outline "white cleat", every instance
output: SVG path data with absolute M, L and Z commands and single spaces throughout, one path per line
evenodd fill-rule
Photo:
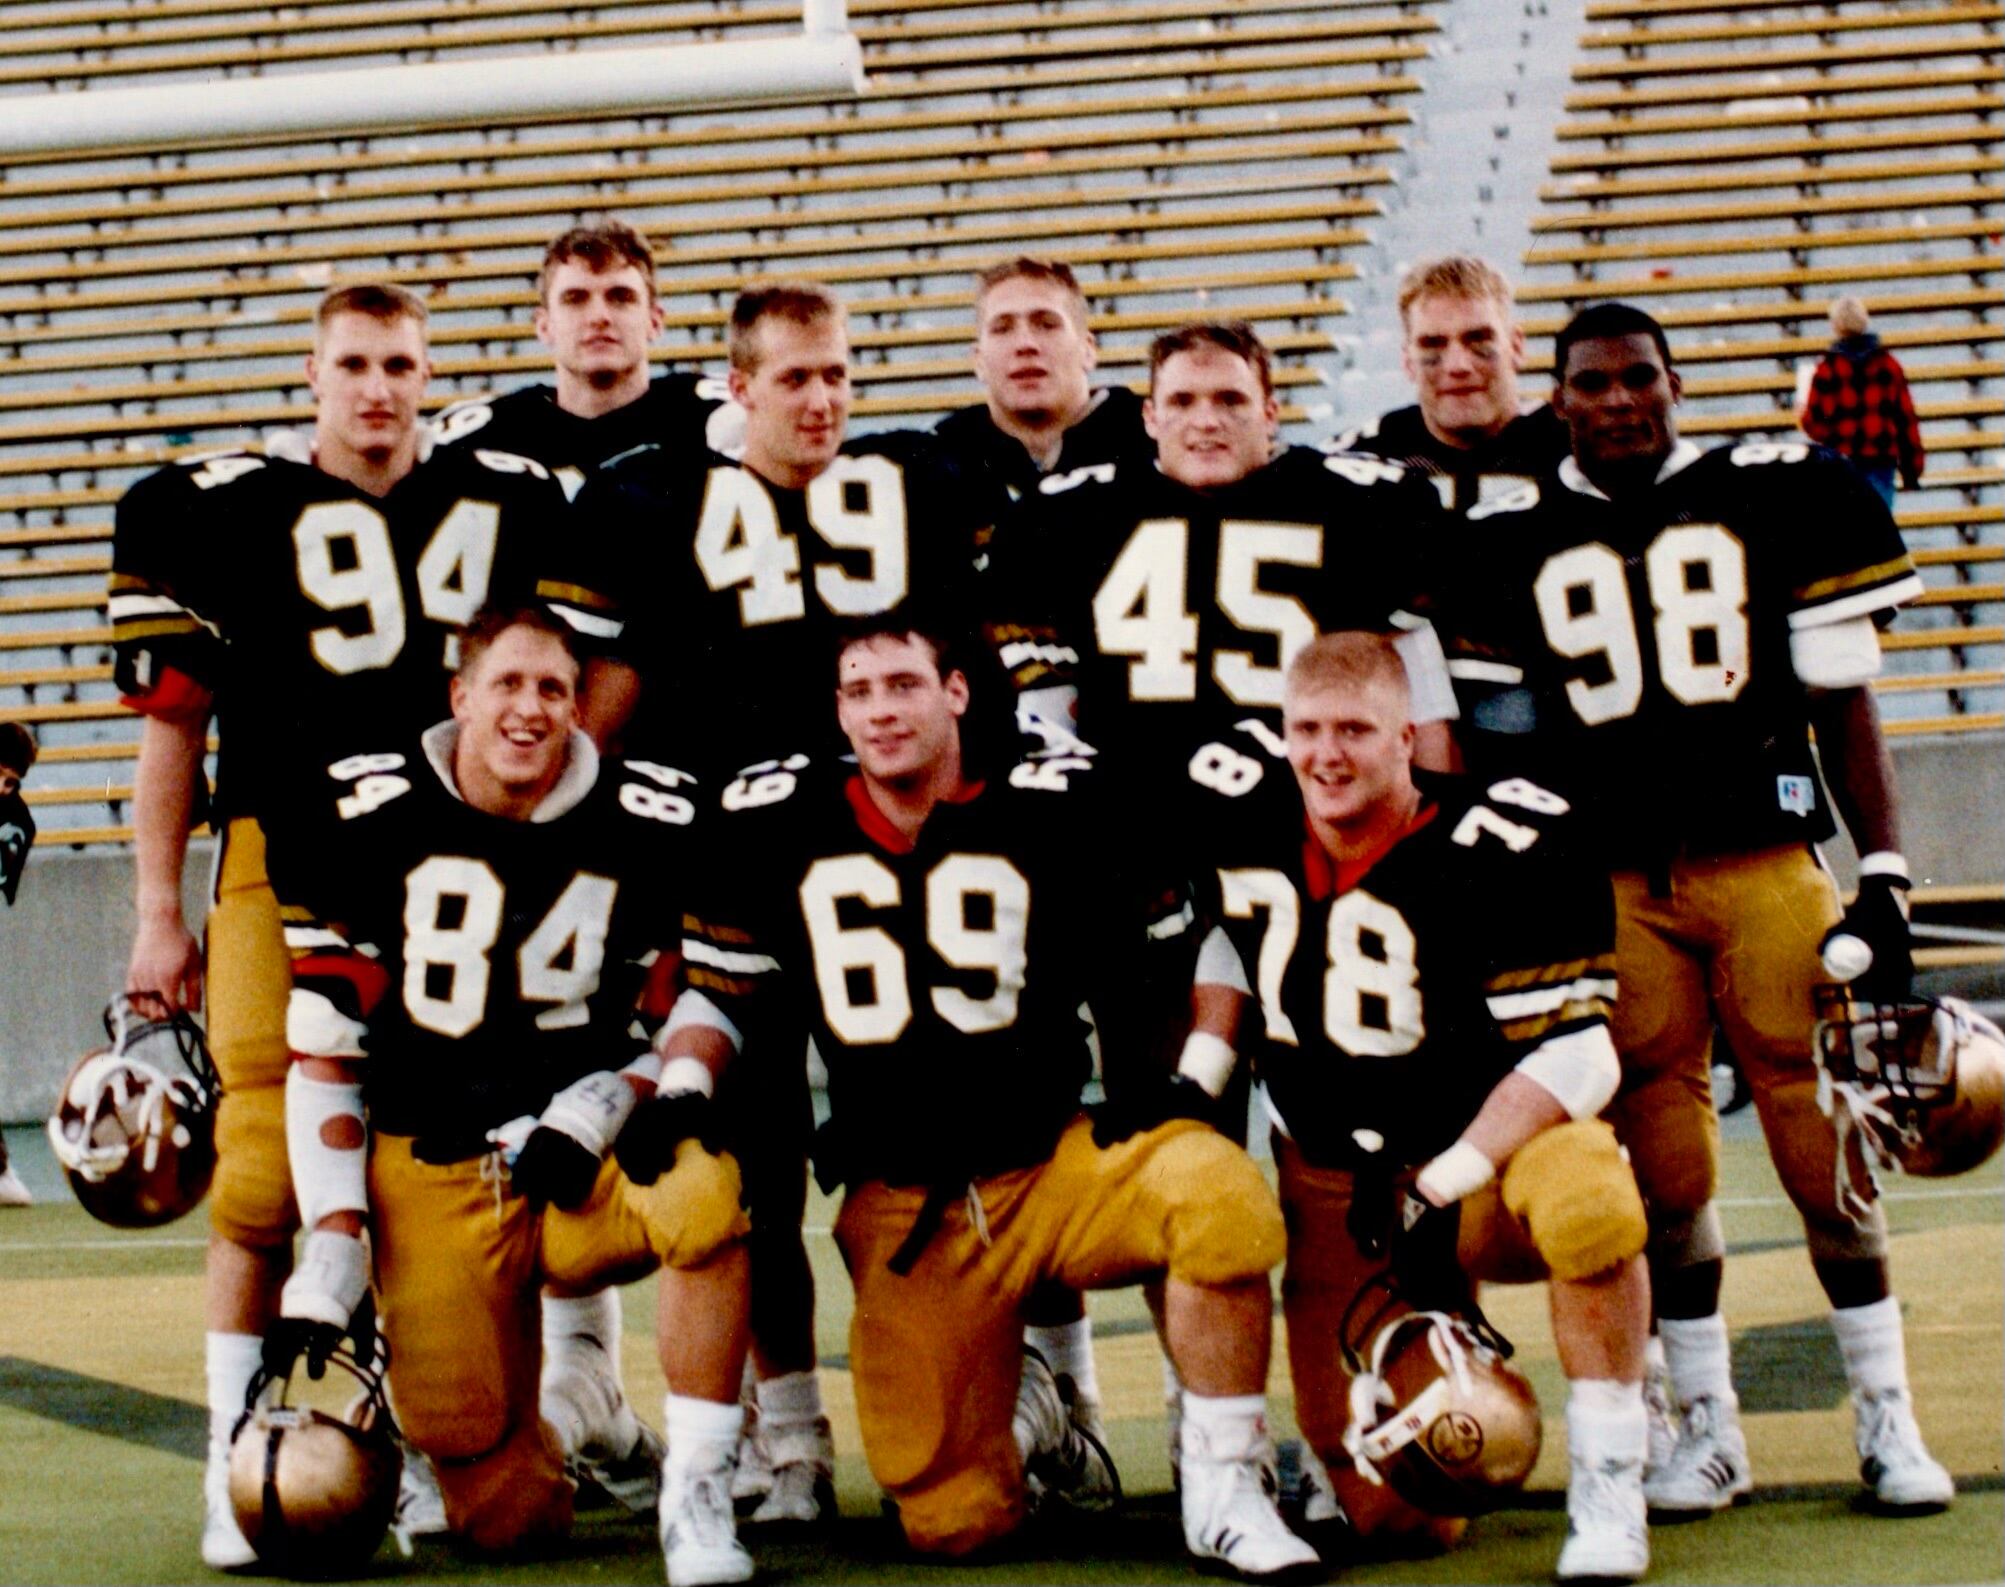
M 737 1451 L 737 1462 L 732 1484 L 732 1498 L 738 1514 L 745 1515 L 757 1509 L 771 1492 L 774 1478 L 773 1466 L 767 1452 L 764 1431 L 758 1415 L 755 1382 L 748 1369 L 741 1395 L 744 1420 Z
M 1646 1495 L 1654 1478 L 1668 1469 L 1675 1456 L 1679 1440 L 1679 1428 L 1676 1407 L 1668 1374 L 1661 1360 L 1652 1360 L 1647 1367 L 1643 1385 L 1644 1402 L 1648 1428 L 1648 1442 L 1645 1469 Z
M 766 1492 L 747 1517 L 747 1525 L 817 1525 L 833 1521 L 838 1516 L 834 1486 L 834 1451 L 830 1424 L 824 1416 L 796 1425 L 776 1425 L 769 1420 L 761 1425 L 762 1454 L 770 1461 L 770 1476 Z
M 431 1459 L 405 1441 L 402 1446 L 403 1464 L 391 1529 L 400 1551 L 406 1559 L 412 1557 L 414 1541 L 420 1537 L 441 1536 L 449 1531 L 443 1497 Z
M 1274 1503 L 1268 1473 L 1273 1448 L 1262 1430 L 1242 1448 L 1210 1448 L 1203 1430 L 1186 1419 L 1182 1425 L 1181 1478 L 1181 1510 L 1186 1547 L 1202 1568 L 1217 1569 L 1246 1581 L 1273 1582 L 1313 1579 L 1321 1576 L 1324 1565 L 1316 1549 L 1288 1528 Z
M 209 1443 L 204 1473 L 204 1524 L 201 1541 L 201 1556 L 205 1566 L 218 1571 L 241 1571 L 257 1565 L 257 1555 L 237 1523 L 229 1491 L 228 1447 L 212 1439 Z
M 1650 1511 L 1671 1515 L 1697 1516 L 1722 1510 L 1751 1491 L 1753 1485 L 1747 1448 L 1737 1409 L 1716 1397 L 1704 1394 L 1684 1407 L 1683 1423 L 1676 1449 L 1664 1466 L 1652 1468 L 1642 1487 Z
M 1854 1391 L 1855 1445 L 1860 1457 L 1861 1476 L 1879 1504 L 1890 1509 L 1925 1513 L 1946 1508 L 1954 1498 L 1954 1483 L 1948 1471 L 1927 1452 L 1914 1415 L 1911 1397 L 1905 1389 L 1890 1389 L 1874 1393 Z
M 11 1164 L 0 1171 L 0 1208 L 17 1207 L 27 1207 L 34 1204 L 34 1197 Z
M 737 1537 L 736 1518 L 731 1499 L 733 1448 L 729 1444 L 713 1449 L 690 1452 L 685 1459 L 664 1463 L 659 1534 L 663 1550 L 668 1587 L 693 1587 L 750 1581 L 754 1573 L 754 1562 Z
M 1608 1459 L 1592 1464 L 1574 1460 L 1567 1494 L 1568 1532 L 1555 1573 L 1560 1581 L 1634 1582 L 1646 1573 L 1649 1561 L 1648 1526 L 1641 1465 L 1637 1460 Z
M 563 1350 L 545 1361 L 539 1404 L 541 1414 L 554 1430 L 568 1463 L 634 1514 L 652 1514 L 659 1504 L 663 1441 L 633 1411 L 612 1369 L 611 1361 L 597 1341 L 574 1335 Z
M 1035 1497 L 1057 1499 L 1073 1509 L 1091 1510 L 1107 1508 L 1120 1500 L 1120 1481 L 1105 1446 L 1076 1420 L 1064 1388 L 1072 1385 L 1069 1376 L 1062 1387 L 1040 1352 L 1025 1346 L 1013 1425 L 1019 1450 L 1024 1452 L 1026 1486 Z

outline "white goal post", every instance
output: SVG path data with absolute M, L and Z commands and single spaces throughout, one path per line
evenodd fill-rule
M 797 35 L 734 41 L 495 58 L 0 98 L 0 158 L 65 150 L 241 142 L 303 134 L 339 135 L 508 121 L 652 113 L 695 106 L 856 97 L 865 87 L 860 43 L 848 29 L 847 0 L 803 0 L 803 31 Z

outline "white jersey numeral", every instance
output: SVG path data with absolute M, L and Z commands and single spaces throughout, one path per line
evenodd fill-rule
M 1734 700 L 1747 684 L 1750 657 L 1745 550 L 1740 540 L 1719 524 L 1687 524 L 1666 528 L 1651 544 L 1643 558 L 1661 680 L 1671 696 L 1688 705 Z M 1548 645 L 1568 660 L 1603 655 L 1610 677 L 1603 683 L 1568 679 L 1565 694 L 1583 723 L 1592 726 L 1632 714 L 1641 702 L 1645 666 L 1621 556 L 1607 546 L 1596 543 L 1569 548 L 1547 560 L 1532 586 Z
M 1102 655 L 1130 656 L 1129 697 L 1137 701 L 1194 700 L 1198 682 L 1199 620 L 1188 608 L 1188 574 L 1191 530 L 1187 520 L 1164 518 L 1140 522 L 1110 569 L 1092 603 L 1097 646 Z M 1280 706 L 1284 668 L 1297 650 L 1315 636 L 1315 622 L 1299 600 L 1261 588 L 1262 569 L 1272 563 L 1316 569 L 1322 562 L 1323 532 L 1320 525 L 1227 520 L 1219 524 L 1215 598 L 1219 611 L 1243 633 L 1273 636 L 1277 658 L 1275 665 L 1258 664 L 1249 650 L 1219 650 L 1211 661 L 1214 680 L 1229 699 L 1242 706 Z
M 403 997 L 413 1023 L 448 1037 L 461 1038 L 478 1026 L 484 1016 L 491 977 L 490 953 L 500 933 L 504 912 L 503 884 L 486 863 L 458 856 L 433 856 L 412 870 L 406 883 Z M 538 1028 L 561 1029 L 587 1022 L 587 1001 L 597 990 L 618 886 L 613 879 L 583 873 L 576 875 L 518 952 L 519 985 L 524 1000 L 557 1005 L 537 1015 Z M 443 987 L 434 971 L 446 971 Z
M 1349 1053 L 1362 1056 L 1398 1056 L 1412 1051 L 1424 1037 L 1423 1007 L 1419 988 L 1414 934 L 1398 910 L 1359 888 L 1340 896 L 1331 909 L 1327 932 L 1328 967 L 1325 974 L 1324 1023 L 1327 1036 Z
M 317 605 L 332 612 L 366 610 L 369 626 L 360 633 L 346 633 L 339 625 L 315 629 L 309 637 L 313 655 L 327 670 L 341 675 L 387 667 L 402 653 L 407 627 L 404 599 L 387 522 L 381 513 L 360 500 L 313 503 L 302 512 L 293 529 L 300 590 Z M 486 601 L 496 552 L 501 511 L 495 504 L 462 499 L 445 514 L 417 561 L 416 583 L 423 616 L 455 629 L 467 623 Z M 448 668 L 457 664 L 457 635 L 448 635 L 441 660 Z
M 807 488 L 804 505 L 810 526 L 831 548 L 869 553 L 869 570 L 859 575 L 836 563 L 817 564 L 813 571 L 815 594 L 830 611 L 847 617 L 891 609 L 908 594 L 910 573 L 903 471 L 893 459 L 873 454 L 837 457 Z M 807 614 L 799 538 L 782 530 L 773 500 L 763 483 L 747 469 L 716 469 L 710 474 L 694 543 L 697 562 L 711 591 L 738 590 L 740 623 L 747 628 L 802 618 Z
M 872 909 L 895 909 L 902 899 L 898 876 L 875 857 L 855 854 L 816 861 L 799 887 L 818 987 L 829 1029 L 848 1046 L 881 1045 L 896 1041 L 910 1023 L 913 1008 L 905 953 L 888 932 L 877 926 L 842 926 L 839 911 L 841 900 L 855 899 Z M 952 854 L 928 874 L 925 899 L 927 940 L 945 963 L 957 969 L 987 971 L 995 980 L 991 993 L 979 999 L 953 987 L 932 987 L 929 998 L 940 1017 L 959 1030 L 972 1035 L 1006 1028 L 1016 1020 L 1027 967 L 1029 882 L 1016 867 L 998 856 Z M 971 915 L 970 901 L 979 898 L 985 902 Z
M 1250 919 L 1261 909 L 1268 913 L 1268 924 L 1261 941 L 1256 968 L 1256 979 L 1268 1037 L 1290 1046 L 1300 1045 L 1297 1033 L 1283 1006 L 1282 990 L 1287 965 L 1294 952 L 1300 929 L 1300 902 L 1294 887 L 1283 873 L 1265 868 L 1219 871 L 1223 911 L 1229 918 Z

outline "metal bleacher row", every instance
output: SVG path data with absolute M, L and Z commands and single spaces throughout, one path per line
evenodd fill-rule
M 1415 62 L 1437 24 L 1421 0 L 1240 0 L 1235 4 L 994 3 L 986 0 L 852 0 L 871 88 L 859 104 L 720 110 L 558 125 L 507 125 L 250 147 L 57 154 L 7 168 L 0 187 L 0 714 L 34 721 L 46 746 L 32 793 L 45 844 L 125 842 L 136 725 L 114 698 L 102 623 L 112 504 L 149 467 L 311 418 L 301 367 L 313 302 L 330 282 L 390 277 L 424 292 L 432 308 L 437 403 L 545 371 L 531 324 L 534 273 L 546 238 L 581 215 L 614 211 L 643 227 L 657 246 L 667 318 L 665 361 L 717 364 L 730 297 L 751 275 L 796 270 L 836 284 L 853 305 L 860 417 L 925 423 L 970 397 L 971 269 L 1022 247 L 1060 251 L 1081 270 L 1109 372 L 1134 380 L 1151 334 L 1207 308 L 1253 317 L 1277 347 L 1284 395 L 1321 381 L 1306 359 L 1330 349 L 1340 298 L 1400 150 Z M 478 10 L 420 0 L 85 4 L 11 5 L 0 19 L 0 92 L 62 90 L 502 53 L 773 35 L 799 28 L 795 0 L 725 7 L 686 0 L 484 0 Z
M 1920 490 L 1900 493 L 1896 516 L 1929 589 L 1881 636 L 1888 667 L 1877 692 L 1890 735 L 2005 734 L 2005 514 L 2001 506 L 2000 197 L 1999 4 L 1843 0 L 1789 5 L 1727 0 L 1593 0 L 1522 273 L 1534 359 L 1550 359 L 1550 335 L 1576 307 L 1613 296 L 1645 304 L 1665 322 L 1686 382 L 1681 426 L 1688 434 L 1785 441 L 1794 437 L 1797 372 L 1828 345 L 1827 309 L 1838 295 L 1858 294 L 1908 373 L 1930 455 Z M 1936 917 L 1961 925 L 1995 916 L 2005 889 L 1989 877 L 1917 892 Z M 1971 941 L 1922 953 L 1938 969 L 1998 962 L 2001 951 L 1980 931 Z

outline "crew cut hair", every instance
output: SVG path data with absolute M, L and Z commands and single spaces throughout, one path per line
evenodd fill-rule
M 1334 688 L 1360 688 L 1384 681 L 1395 687 L 1402 702 L 1411 698 L 1407 671 L 1391 633 L 1363 630 L 1346 630 L 1323 634 L 1298 649 L 1286 668 L 1284 692 L 1287 697 Z
M 1591 305 L 1577 313 L 1559 333 L 1555 342 L 1553 358 L 1554 379 L 1563 383 L 1566 377 L 1568 359 L 1573 346 L 1582 341 L 1642 335 L 1651 337 L 1668 373 L 1675 367 L 1664 328 L 1653 316 L 1631 304 L 1619 301 L 1605 301 Z
M 1071 267 L 1061 260 L 1028 255 L 1020 255 L 992 264 L 978 271 L 976 277 L 976 302 L 978 315 L 982 303 L 993 289 L 1011 280 L 1043 281 L 1054 284 L 1064 292 L 1078 324 L 1084 327 L 1088 311 L 1085 296 Z
M 429 314 L 424 301 L 415 293 L 396 283 L 377 282 L 346 285 L 331 289 L 322 296 L 315 310 L 315 343 L 319 344 L 333 320 L 341 314 L 358 314 L 387 323 L 408 319 L 415 321 L 422 330 L 428 329 Z
M 1407 270 L 1401 279 L 1396 304 L 1402 328 L 1407 327 L 1411 305 L 1420 298 L 1431 296 L 1495 301 L 1508 315 L 1514 306 L 1514 292 L 1510 281 L 1490 263 L 1472 255 L 1449 255 L 1420 262 Z
M 456 676 L 469 682 L 481 658 L 506 630 L 516 626 L 523 626 L 559 639 L 567 654 L 583 669 L 574 632 L 548 608 L 533 603 L 485 605 L 459 632 L 459 658 Z
M 558 268 L 565 263 L 580 262 L 595 274 L 630 266 L 636 269 L 644 279 L 651 304 L 658 296 L 653 253 L 644 235 L 627 222 L 610 216 L 598 218 L 561 233 L 547 245 L 537 280 L 538 300 L 547 304 L 552 281 Z
M 759 324 L 770 318 L 785 319 L 804 326 L 833 320 L 839 324 L 847 324 L 847 310 L 835 293 L 823 284 L 805 280 L 782 279 L 756 282 L 744 289 L 733 303 L 727 338 L 730 366 L 750 375 L 760 362 L 755 333 Z
M 1160 371 L 1170 358 L 1203 346 L 1212 346 L 1244 359 L 1256 369 L 1263 394 L 1272 395 L 1272 355 L 1251 324 L 1243 319 L 1194 321 L 1161 334 L 1151 343 L 1149 365 L 1151 395 L 1155 389 Z

